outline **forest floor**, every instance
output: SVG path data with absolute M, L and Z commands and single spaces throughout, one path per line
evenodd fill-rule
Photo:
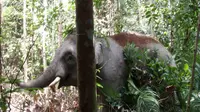
M 60 89 L 55 92 L 53 92 L 48 88 L 43 89 L 45 90 L 37 90 L 37 92 L 24 92 L 23 90 L 20 92 L 15 92 L 11 94 L 10 103 L 7 104 L 11 106 L 7 109 L 11 112 L 73 112 L 78 109 L 78 92 L 76 88 L 74 87 L 67 87 L 69 88 L 64 88 Z

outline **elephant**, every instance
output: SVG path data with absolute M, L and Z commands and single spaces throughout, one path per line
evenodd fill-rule
M 97 74 L 99 78 L 97 78 L 97 82 L 98 82 L 103 86 L 107 86 L 113 90 L 118 92 L 125 86 L 128 76 L 128 72 L 126 68 L 127 66 L 124 60 L 123 50 L 125 46 L 129 43 L 134 43 L 137 48 L 141 49 L 145 48 L 151 51 L 157 51 L 157 57 L 162 60 L 166 61 L 171 66 L 176 66 L 175 61 L 172 56 L 170 52 L 158 41 L 152 37 L 136 33 L 129 33 L 124 32 L 117 34 L 113 35 L 105 39 L 105 38 L 96 37 L 93 41 L 95 52 L 95 57 L 96 67 L 101 69 Z M 77 42 L 77 36 L 76 32 L 72 32 L 66 37 L 64 41 L 61 45 L 56 51 L 55 55 L 51 63 L 46 69 L 42 75 L 35 79 L 27 82 L 23 82 L 18 85 L 22 88 L 43 88 L 49 86 L 55 85 L 57 83 L 59 84 L 58 88 L 65 86 L 77 86 L 77 50 L 76 46 Z

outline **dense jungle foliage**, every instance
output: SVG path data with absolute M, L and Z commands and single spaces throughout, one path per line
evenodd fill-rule
M 190 112 L 200 112 L 200 42 L 198 42 L 197 56 L 194 58 L 195 40 L 197 36 L 198 16 L 200 13 L 200 0 L 106 0 L 93 0 L 94 4 L 94 25 L 95 35 L 106 37 L 121 32 L 137 32 L 148 35 L 152 35 L 158 40 L 172 53 L 178 68 L 166 66 L 162 61 L 148 57 L 147 51 L 142 53 L 132 44 L 126 46 L 124 53 L 125 59 L 128 65 L 129 73 L 129 77 L 128 84 L 121 93 L 112 93 L 107 96 L 107 101 L 111 104 L 113 108 L 120 108 L 125 107 L 129 110 L 135 110 L 139 112 L 185 112 L 186 110 L 189 91 L 191 86 L 190 81 L 192 74 L 193 61 L 196 57 L 194 84 L 192 89 L 192 93 L 190 107 Z M 0 39 L 1 44 L 2 62 L 2 73 L 0 76 L 0 111 L 9 111 L 13 112 L 28 111 L 76 111 L 78 107 L 78 94 L 75 88 L 71 87 L 62 88 L 54 94 L 48 90 L 38 90 L 32 89 L 27 91 L 19 89 L 15 82 L 24 81 L 36 78 L 50 63 L 57 47 L 61 44 L 70 29 L 75 27 L 75 5 L 74 0 L 1 0 L 2 8 L 2 33 Z M 140 66 L 145 64 L 149 69 Z M 102 85 L 97 84 L 99 88 Z

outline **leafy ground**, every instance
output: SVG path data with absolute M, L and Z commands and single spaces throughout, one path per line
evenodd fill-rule
M 45 88 L 44 90 L 31 91 L 33 92 L 26 91 L 26 92 L 22 90 L 21 92 L 15 92 L 11 93 L 11 97 L 6 99 L 9 101 L 10 99 L 10 104 L 8 103 L 10 107 L 8 107 L 7 112 L 8 110 L 11 112 L 74 112 L 78 107 L 78 93 L 75 87 L 67 87 L 69 88 L 64 88 L 59 90 L 55 92 L 53 92 L 49 89 Z

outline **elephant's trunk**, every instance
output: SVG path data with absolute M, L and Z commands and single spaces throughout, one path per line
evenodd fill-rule
M 25 83 L 21 83 L 18 85 L 22 88 L 40 88 L 47 87 L 55 78 L 55 71 L 51 65 L 44 71 L 44 72 L 41 76 L 34 80 L 29 81 Z

